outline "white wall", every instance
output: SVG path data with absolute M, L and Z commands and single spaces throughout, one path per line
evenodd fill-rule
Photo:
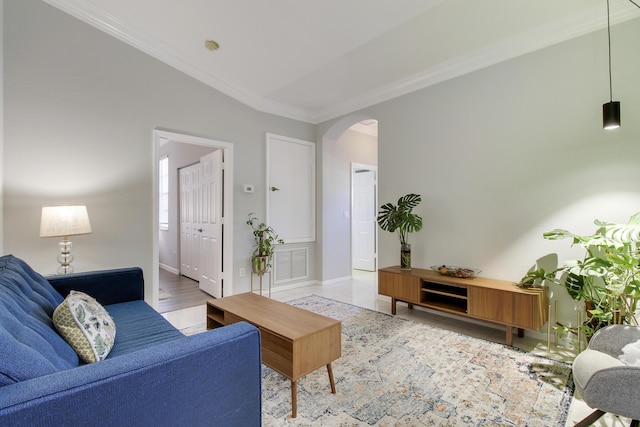
M 234 224 L 234 293 L 249 289 L 249 277 L 238 278 L 239 267 L 249 268 L 252 242 L 250 227 L 243 227 L 247 212 L 255 212 L 264 218 L 265 196 L 262 183 L 265 175 L 265 133 L 270 132 L 313 141 L 315 128 L 311 125 L 255 111 L 139 51 L 40 1 L 6 0 L 4 9 L 5 121 L 4 166 L 4 251 L 23 258 L 41 273 L 56 272 L 56 239 L 38 238 L 40 207 L 44 204 L 82 203 L 87 205 L 94 233 L 73 238 L 76 271 L 127 266 L 142 266 L 146 278 L 151 278 L 153 237 L 153 152 L 152 132 L 155 127 L 234 143 Z M 242 193 L 241 183 L 256 184 L 256 193 L 249 196 Z M 151 284 L 148 280 L 147 289 L 149 295 Z
M 602 131 L 601 105 L 609 100 L 606 47 L 606 32 L 602 31 L 537 52 L 362 110 L 360 114 L 379 120 L 379 204 L 411 192 L 421 193 L 423 201 L 416 211 L 424 218 L 424 230 L 411 237 L 414 267 L 426 267 L 443 263 L 481 268 L 484 276 L 517 282 L 539 257 L 557 252 L 560 261 L 583 255 L 580 250 L 570 250 L 568 241 L 551 242 L 542 239 L 542 233 L 558 227 L 586 233 L 595 231 L 594 218 L 624 222 L 640 208 L 640 58 L 638 47 L 640 36 L 640 19 L 612 27 L 614 96 L 622 104 L 622 129 Z M 399 265 L 399 243 L 395 234 L 379 232 L 379 266 Z M 562 301 L 561 316 L 575 323 L 573 304 L 563 289 L 553 289 Z M 340 120 L 319 124 L 319 136 L 330 130 Z

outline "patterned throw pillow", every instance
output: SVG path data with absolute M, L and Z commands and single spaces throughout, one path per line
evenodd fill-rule
M 88 363 L 97 362 L 106 358 L 114 344 L 116 331 L 115 324 L 106 310 L 93 298 L 83 292 L 71 291 L 64 301 L 53 312 L 53 322 L 60 334 L 71 347 L 77 352 L 81 359 Z

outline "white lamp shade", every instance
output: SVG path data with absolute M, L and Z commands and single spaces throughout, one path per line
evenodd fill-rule
M 40 237 L 55 237 L 76 235 L 92 233 L 92 231 L 87 211 L 86 206 L 46 206 L 42 208 L 40 232 Z

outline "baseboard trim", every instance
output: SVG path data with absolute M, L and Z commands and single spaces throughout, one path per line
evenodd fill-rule
M 353 280 L 353 275 L 348 275 L 350 276 L 346 276 L 325 281 L 312 280 L 310 281 L 297 282 L 292 284 L 279 286 L 275 287 L 272 286 L 272 292 L 288 290 L 306 286 L 313 285 L 317 285 L 324 286 L 342 282 L 346 281 Z M 263 293 L 265 288 L 263 287 Z
M 274 287 L 272 285 L 271 291 L 272 293 L 282 291 L 294 289 L 306 286 L 313 285 L 317 285 L 320 283 L 317 281 L 305 281 L 303 282 L 299 282 L 287 285 L 280 286 Z M 268 284 L 266 288 L 265 288 L 263 284 L 263 294 L 268 292 Z
M 176 275 L 179 275 L 179 270 L 164 264 L 159 264 L 159 268 L 172 273 Z
M 347 275 L 349 276 L 346 276 L 329 280 L 326 281 L 322 281 L 320 284 L 323 286 L 350 280 L 353 280 L 353 276 L 351 275 Z

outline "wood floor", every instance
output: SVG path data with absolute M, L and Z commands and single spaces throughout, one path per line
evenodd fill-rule
M 176 275 L 163 269 L 159 270 L 160 297 L 158 307 L 158 311 L 161 313 L 188 308 L 204 304 L 213 297 L 199 289 L 198 282 L 183 276 Z M 169 295 L 167 298 L 163 298 L 163 292 Z

